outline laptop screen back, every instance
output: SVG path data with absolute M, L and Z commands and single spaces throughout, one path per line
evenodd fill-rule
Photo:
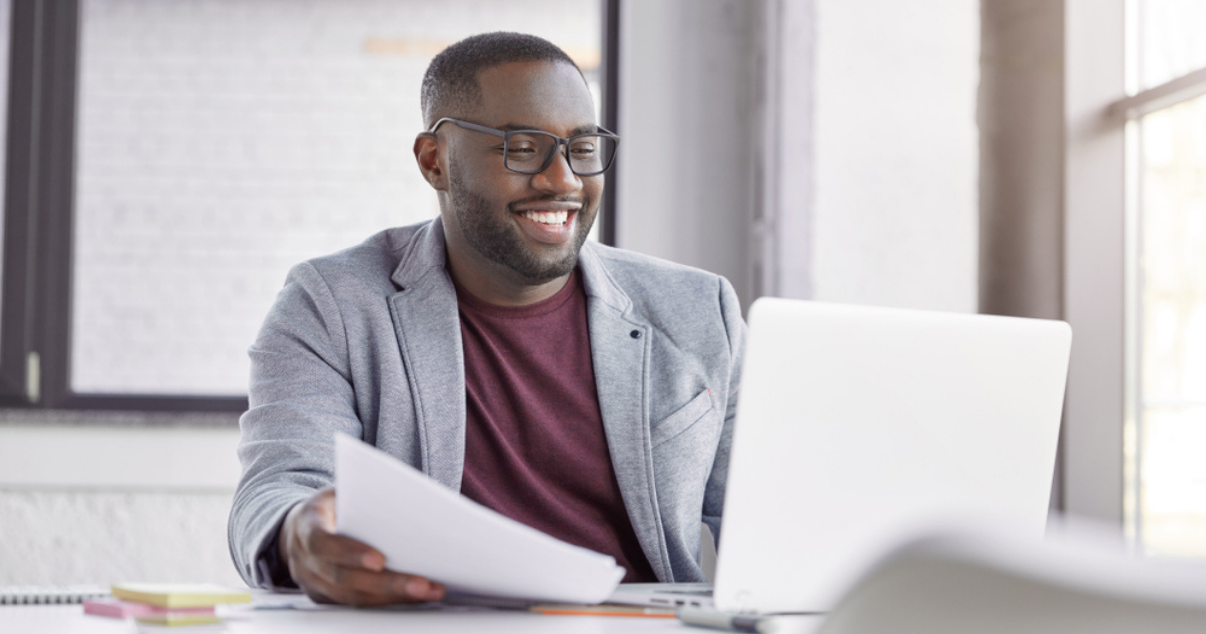
M 827 611 L 871 558 L 909 532 L 933 525 L 988 520 L 1040 538 L 1045 528 L 1072 331 L 1064 322 L 842 305 L 763 298 L 750 308 L 750 332 L 738 405 L 716 579 L 715 603 L 721 611 Z

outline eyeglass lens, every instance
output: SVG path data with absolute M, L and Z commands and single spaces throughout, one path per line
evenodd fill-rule
M 514 171 L 526 173 L 537 173 L 546 168 L 553 158 L 552 154 L 559 149 L 557 138 L 551 135 L 538 133 L 522 133 L 511 135 L 506 143 L 505 162 L 507 168 Z M 567 158 L 572 171 L 579 175 L 594 175 L 606 170 L 615 154 L 616 144 L 614 139 L 597 135 L 581 135 L 569 140 Z

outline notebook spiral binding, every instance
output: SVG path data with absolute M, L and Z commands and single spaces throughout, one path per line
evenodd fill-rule
M 108 588 L 94 585 L 16 585 L 14 586 L 0 586 L 0 605 L 62 604 L 80 603 L 84 600 L 109 596 Z

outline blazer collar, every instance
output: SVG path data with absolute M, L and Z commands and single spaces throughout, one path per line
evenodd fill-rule
M 618 313 L 630 316 L 633 306 L 631 299 L 615 281 L 607 270 L 600 257 L 600 250 L 604 248 L 596 243 L 588 241 L 583 246 L 579 254 L 578 262 L 579 268 L 582 273 L 587 296 L 608 306 Z
M 445 235 L 441 217 L 437 217 L 419 229 L 409 242 L 391 276 L 391 280 L 403 290 L 421 279 L 434 269 L 447 276 L 445 269 L 446 258 Z

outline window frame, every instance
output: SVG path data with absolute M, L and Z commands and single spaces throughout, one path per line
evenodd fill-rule
M 4 237 L 0 313 L 0 407 L 93 410 L 208 412 L 242 412 L 249 406 L 247 397 L 184 395 L 75 393 L 71 388 L 71 336 L 75 163 L 81 0 L 12 0 L 5 178 Z M 603 0 L 602 124 L 616 130 L 618 77 L 620 0 Z M 600 241 L 613 246 L 616 234 L 614 169 L 608 178 L 613 178 L 600 209 Z
M 1069 375 L 1064 433 L 1064 510 L 1121 525 L 1136 546 L 1141 535 L 1141 501 L 1138 373 L 1140 312 L 1138 167 L 1137 160 L 1137 123 L 1145 115 L 1206 94 L 1206 67 L 1150 88 L 1135 92 L 1129 47 L 1135 45 L 1135 0 L 1067 0 L 1065 59 L 1065 230 L 1064 314 L 1075 332 L 1074 352 Z

